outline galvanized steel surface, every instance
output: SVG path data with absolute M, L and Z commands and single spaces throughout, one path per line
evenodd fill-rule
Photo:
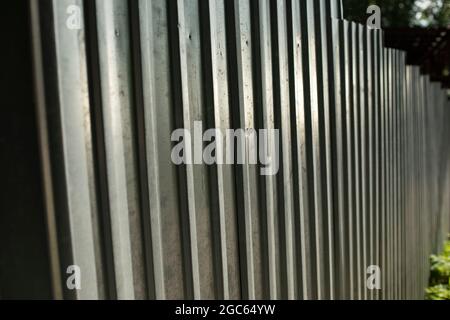
M 449 103 L 446 92 L 414 66 L 406 66 L 405 53 L 383 47 L 383 32 L 343 20 L 341 1 L 285 0 L 137 0 L 41 0 L 39 6 L 32 5 L 43 55 L 34 55 L 43 69 L 45 99 L 38 100 L 45 105 L 49 151 L 43 159 L 51 169 L 52 183 L 46 183 L 55 211 L 49 210 L 50 233 L 59 235 L 48 239 L 58 262 L 53 272 L 64 278 L 55 282 L 55 298 L 100 299 L 422 299 L 428 279 L 428 256 L 437 251 L 450 230 Z M 178 128 L 193 129 L 195 121 L 202 121 L 205 128 L 280 129 L 280 170 L 276 176 L 259 176 L 258 165 L 174 165 L 171 160 L 171 132 Z M 65 287 L 66 267 L 77 264 L 81 269 L 81 290 L 72 291 Z M 67 28 L 67 7 L 77 5 L 85 17 L 81 29 Z M 369 290 L 366 285 L 369 265 L 381 267 L 381 290 Z

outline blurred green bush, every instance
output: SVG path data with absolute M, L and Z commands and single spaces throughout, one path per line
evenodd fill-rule
M 432 255 L 430 258 L 431 267 L 430 274 L 430 286 L 426 290 L 426 299 L 431 300 L 450 300 L 450 237 L 449 240 L 445 243 L 443 252 L 439 255 Z

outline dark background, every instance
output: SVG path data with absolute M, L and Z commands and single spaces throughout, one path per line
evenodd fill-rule
M 0 175 L 0 299 L 24 299 L 51 298 L 48 256 L 43 198 L 40 173 L 40 164 L 33 89 L 33 77 L 30 47 L 28 0 L 15 0 L 13 1 L 3 1 L 0 13 Z

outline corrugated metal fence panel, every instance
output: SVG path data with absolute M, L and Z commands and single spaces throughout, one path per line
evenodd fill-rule
M 180 205 L 178 201 L 176 170 L 169 161 L 171 151 L 170 144 L 165 143 L 161 137 L 170 136 L 174 123 L 171 107 L 173 102 L 170 76 L 169 33 L 169 22 L 167 16 L 160 13 L 168 11 L 167 3 L 163 1 L 139 1 L 139 15 L 143 100 L 143 114 L 145 129 L 145 149 L 148 155 L 146 160 L 147 172 L 148 190 L 155 190 L 149 193 L 149 216 L 144 221 L 150 225 L 146 239 L 150 248 L 151 259 L 146 259 L 152 264 L 154 287 L 154 297 L 158 299 L 173 298 L 183 298 L 185 275 L 183 271 L 183 247 L 184 231 L 182 234 L 182 223 L 179 215 Z
M 41 33 L 44 77 L 52 176 L 55 213 L 57 241 L 50 246 L 59 248 L 52 258 L 60 262 L 53 274 L 62 274 L 61 285 L 55 280 L 55 298 L 103 299 L 422 299 L 428 279 L 428 255 L 439 250 L 450 228 L 450 176 L 448 140 L 450 113 L 446 92 L 414 66 L 406 66 L 405 53 L 383 47 L 383 32 L 343 20 L 341 1 L 258 0 L 141 0 L 137 1 L 115 0 L 44 0 L 33 8 L 45 33 Z M 195 164 L 175 164 L 172 159 L 178 129 L 201 132 L 210 129 L 243 129 L 246 137 L 233 150 L 244 155 L 244 164 L 209 164 L 195 158 Z M 250 137 L 260 129 L 279 129 L 278 141 L 270 141 L 267 152 L 274 154 L 279 146 L 279 170 L 277 175 L 260 176 L 262 166 L 250 163 L 258 147 Z M 81 291 L 72 291 L 66 286 L 67 268 L 72 265 L 81 267 Z M 381 290 L 371 290 L 367 282 L 373 266 L 381 267 Z M 83 16 L 81 28 L 70 28 L 66 19 L 75 7 Z M 206 138 L 216 142 L 216 155 L 225 153 L 235 147 L 211 135 Z M 194 142 L 198 135 L 182 140 L 188 153 L 203 153 Z

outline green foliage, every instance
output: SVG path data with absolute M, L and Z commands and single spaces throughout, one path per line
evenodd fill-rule
M 450 276 L 450 256 L 443 255 L 435 256 L 437 255 L 432 255 L 430 259 L 431 261 L 431 283 L 432 285 L 442 283 L 447 283 Z
M 444 246 L 443 255 L 449 257 L 450 255 L 450 240 L 449 242 L 448 240 Z
M 449 285 L 435 285 L 437 286 L 433 286 L 426 289 L 427 299 L 428 300 L 450 300 L 450 292 Z
M 369 5 L 376 4 L 381 8 L 381 14 L 382 24 L 383 28 L 390 27 L 434 26 L 440 26 L 442 27 L 450 25 L 450 0 L 343 0 L 344 12 L 346 19 L 365 24 L 368 18 L 367 9 Z
M 450 0 L 432 0 L 434 1 L 426 0 L 418 0 L 416 3 L 416 13 L 415 18 L 416 20 L 416 24 L 424 26 L 443 27 L 450 25 Z
M 450 240 L 445 243 L 443 253 L 440 255 L 432 255 L 430 258 L 431 265 L 430 276 L 430 287 L 426 289 L 426 298 L 429 300 L 450 300 Z

